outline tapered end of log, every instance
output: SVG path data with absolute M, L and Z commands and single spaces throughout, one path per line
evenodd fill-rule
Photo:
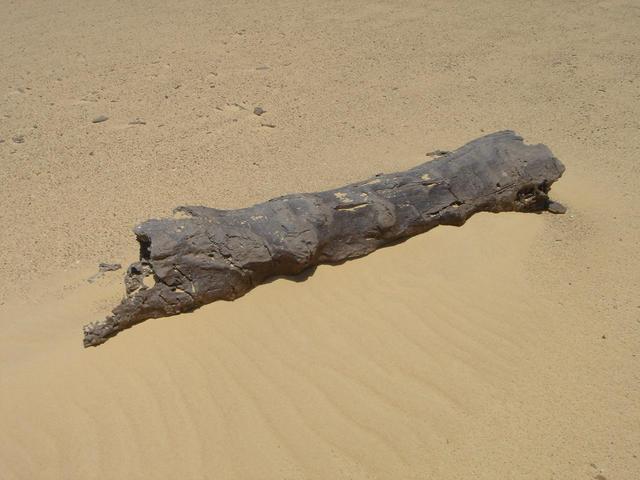
M 118 333 L 119 329 L 117 323 L 113 323 L 110 321 L 111 317 L 109 315 L 105 320 L 97 322 L 93 322 L 83 327 L 83 334 L 84 332 L 83 343 L 84 347 L 97 346 L 107 341 L 111 337 Z
M 140 260 L 129 266 L 125 277 L 126 297 L 105 319 L 84 326 L 84 347 L 97 346 L 121 331 L 145 320 L 187 312 L 217 300 L 232 300 L 241 296 L 270 277 L 278 275 L 293 275 L 319 263 L 336 263 L 366 255 L 386 244 L 424 232 L 439 225 L 463 225 L 474 213 L 485 211 L 498 213 L 504 211 L 535 212 L 545 210 L 563 214 L 564 207 L 550 200 L 548 194 L 552 185 L 566 169 L 545 145 L 526 145 L 515 132 L 505 131 L 481 137 L 454 151 L 406 171 L 376 176 L 367 180 L 324 192 L 288 195 L 248 208 L 228 211 L 198 206 L 177 207 L 180 217 L 146 221 L 134 229 L 140 248 Z

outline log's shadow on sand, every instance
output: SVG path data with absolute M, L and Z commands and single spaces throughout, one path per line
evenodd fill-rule
M 265 285 L 272 283 L 278 280 L 285 280 L 293 282 L 300 283 L 304 282 L 314 275 L 318 267 L 319 266 L 313 266 L 306 269 L 302 272 L 298 274 L 294 275 L 279 275 L 268 278 L 262 283 Z M 252 292 L 248 292 L 249 294 Z

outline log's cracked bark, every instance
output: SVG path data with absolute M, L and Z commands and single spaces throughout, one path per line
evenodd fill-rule
M 84 326 L 84 346 L 96 346 L 123 330 L 147 319 L 179 314 L 220 299 L 231 300 L 239 297 L 272 276 L 297 274 L 313 265 L 339 262 L 366 255 L 386 244 L 409 237 L 441 225 L 461 225 L 475 212 L 540 211 L 549 207 L 548 190 L 563 173 L 564 167 L 545 145 L 525 145 L 520 137 L 510 131 L 503 131 L 477 139 L 454 151 L 406 171 L 376 176 L 367 180 L 324 192 L 287 195 L 247 208 L 235 210 L 221 210 L 199 206 L 177 207 L 182 217 L 149 220 L 134 228 L 140 247 L 140 260 L 129 267 L 125 277 L 126 296 L 105 320 Z

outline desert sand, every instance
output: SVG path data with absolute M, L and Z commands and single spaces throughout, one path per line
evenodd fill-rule
M 134 6 L 126 2 L 0 1 L 0 248 L 0 479 L 591 479 L 637 479 L 640 471 L 640 217 L 638 210 L 640 183 L 640 6 L 635 1 L 533 2 L 360 1 L 342 2 L 166 2 Z M 550 193 L 569 208 L 567 214 L 478 214 L 461 228 L 443 227 L 339 266 L 320 266 L 311 276 L 275 280 L 232 302 L 217 302 L 190 314 L 148 321 L 96 348 L 82 349 L 82 325 L 105 316 L 123 295 L 122 270 L 88 283 L 99 262 L 130 263 L 138 253 L 131 227 L 144 219 L 169 215 L 175 206 L 189 203 L 235 209 L 287 193 L 332 188 L 382 172 L 402 170 L 427 160 L 426 151 L 453 149 L 478 136 L 502 129 L 514 129 L 530 143 L 546 143 L 568 168 Z

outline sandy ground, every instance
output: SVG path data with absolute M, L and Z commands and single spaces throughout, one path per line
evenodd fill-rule
M 640 471 L 640 219 L 637 206 L 640 199 L 640 4 L 636 1 L 539 1 L 161 2 L 135 6 L 110 0 L 43 2 L 0 0 L 0 332 L 0 478 L 5 479 L 348 479 L 637 479 Z M 81 325 L 104 316 L 122 295 L 121 271 L 87 284 L 99 261 L 128 263 L 138 252 L 130 227 L 146 218 L 168 215 L 176 205 L 193 203 L 232 209 L 288 192 L 319 190 L 421 163 L 429 150 L 454 148 L 482 134 L 507 128 L 516 130 L 530 142 L 546 142 L 568 168 L 552 195 L 571 209 L 567 215 L 480 214 L 461 228 L 444 227 L 338 267 L 321 267 L 305 281 L 276 280 L 232 303 L 218 302 L 189 315 L 149 321 L 96 349 L 82 350 Z M 267 110 L 261 117 L 252 114 L 255 105 Z

